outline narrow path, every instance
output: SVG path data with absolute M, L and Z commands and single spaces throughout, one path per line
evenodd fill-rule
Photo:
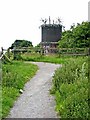
M 57 116 L 55 110 L 55 104 L 54 97 L 50 95 L 49 91 L 51 87 L 52 77 L 56 68 L 60 67 L 60 65 L 48 63 L 38 62 L 31 62 L 33 63 L 37 65 L 38 65 L 39 69 L 36 74 L 29 82 L 25 84 L 24 91 L 15 103 L 14 107 L 11 109 L 10 114 L 8 117 L 9 118 L 57 118 Z

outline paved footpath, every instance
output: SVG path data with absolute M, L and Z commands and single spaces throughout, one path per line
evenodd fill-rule
M 56 64 L 47 63 L 39 62 L 31 62 L 33 63 L 37 65 L 38 65 L 39 69 L 36 74 L 30 81 L 25 84 L 24 91 L 15 103 L 13 108 L 12 108 L 8 117 L 9 118 L 57 118 L 57 115 L 55 111 L 55 102 L 54 98 L 50 93 L 49 91 L 52 85 L 52 77 L 55 71 L 59 66 L 60 68 L 60 65 Z

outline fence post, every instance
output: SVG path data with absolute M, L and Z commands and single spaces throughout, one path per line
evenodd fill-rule
M 1 55 L 2 55 L 4 50 L 2 46 L 1 49 Z
M 15 50 L 15 46 L 13 49 L 13 59 L 15 60 L 16 59 Z
M 8 47 L 7 51 L 7 55 L 10 60 L 10 49 Z

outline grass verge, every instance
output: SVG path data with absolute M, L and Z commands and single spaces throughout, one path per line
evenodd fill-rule
M 21 55 L 22 60 L 27 61 L 41 62 L 46 62 L 58 64 L 68 64 L 68 61 L 72 61 L 74 59 L 75 60 L 76 59 L 77 60 L 79 58 L 86 58 L 83 56 L 84 57 L 80 56 L 72 56 L 62 55 L 60 56 L 57 54 L 43 55 L 38 54 L 34 53 L 26 53 Z
M 19 62 L 15 62 L 14 60 L 13 64 L 3 64 L 2 67 L 2 74 L 3 72 L 2 76 L 3 80 L 2 78 L 2 118 L 5 118 L 8 114 L 10 110 L 10 109 L 13 105 L 15 101 L 20 94 L 20 89 L 23 89 L 25 83 L 32 78 L 35 74 L 38 68 L 37 66 L 29 63 Z
M 85 119 L 89 118 L 89 114 L 90 112 L 88 102 L 88 90 L 90 83 L 88 81 L 88 58 L 86 57 L 77 57 L 76 59 L 72 58 L 71 57 L 69 61 L 66 61 L 69 63 L 65 63 L 62 67 L 62 68 L 57 69 L 54 76 L 53 77 L 53 86 L 50 92 L 55 95 L 56 103 L 56 110 L 62 119 L 63 118 L 81 118 Z

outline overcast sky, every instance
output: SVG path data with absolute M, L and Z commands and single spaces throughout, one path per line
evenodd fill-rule
M 87 21 L 88 19 L 88 4 L 89 0 L 0 0 L 0 47 L 3 46 L 4 48 L 8 48 L 16 39 L 23 39 L 31 41 L 34 44 L 32 45 L 37 45 L 41 40 L 41 29 L 39 29 L 39 27 L 42 23 L 40 21 L 41 18 L 49 18 L 50 15 L 51 19 L 51 20 L 55 20 L 59 17 L 61 18 L 63 25 L 67 28 L 65 29 L 69 29 L 71 24 L 76 23 L 80 23 L 83 21 Z

